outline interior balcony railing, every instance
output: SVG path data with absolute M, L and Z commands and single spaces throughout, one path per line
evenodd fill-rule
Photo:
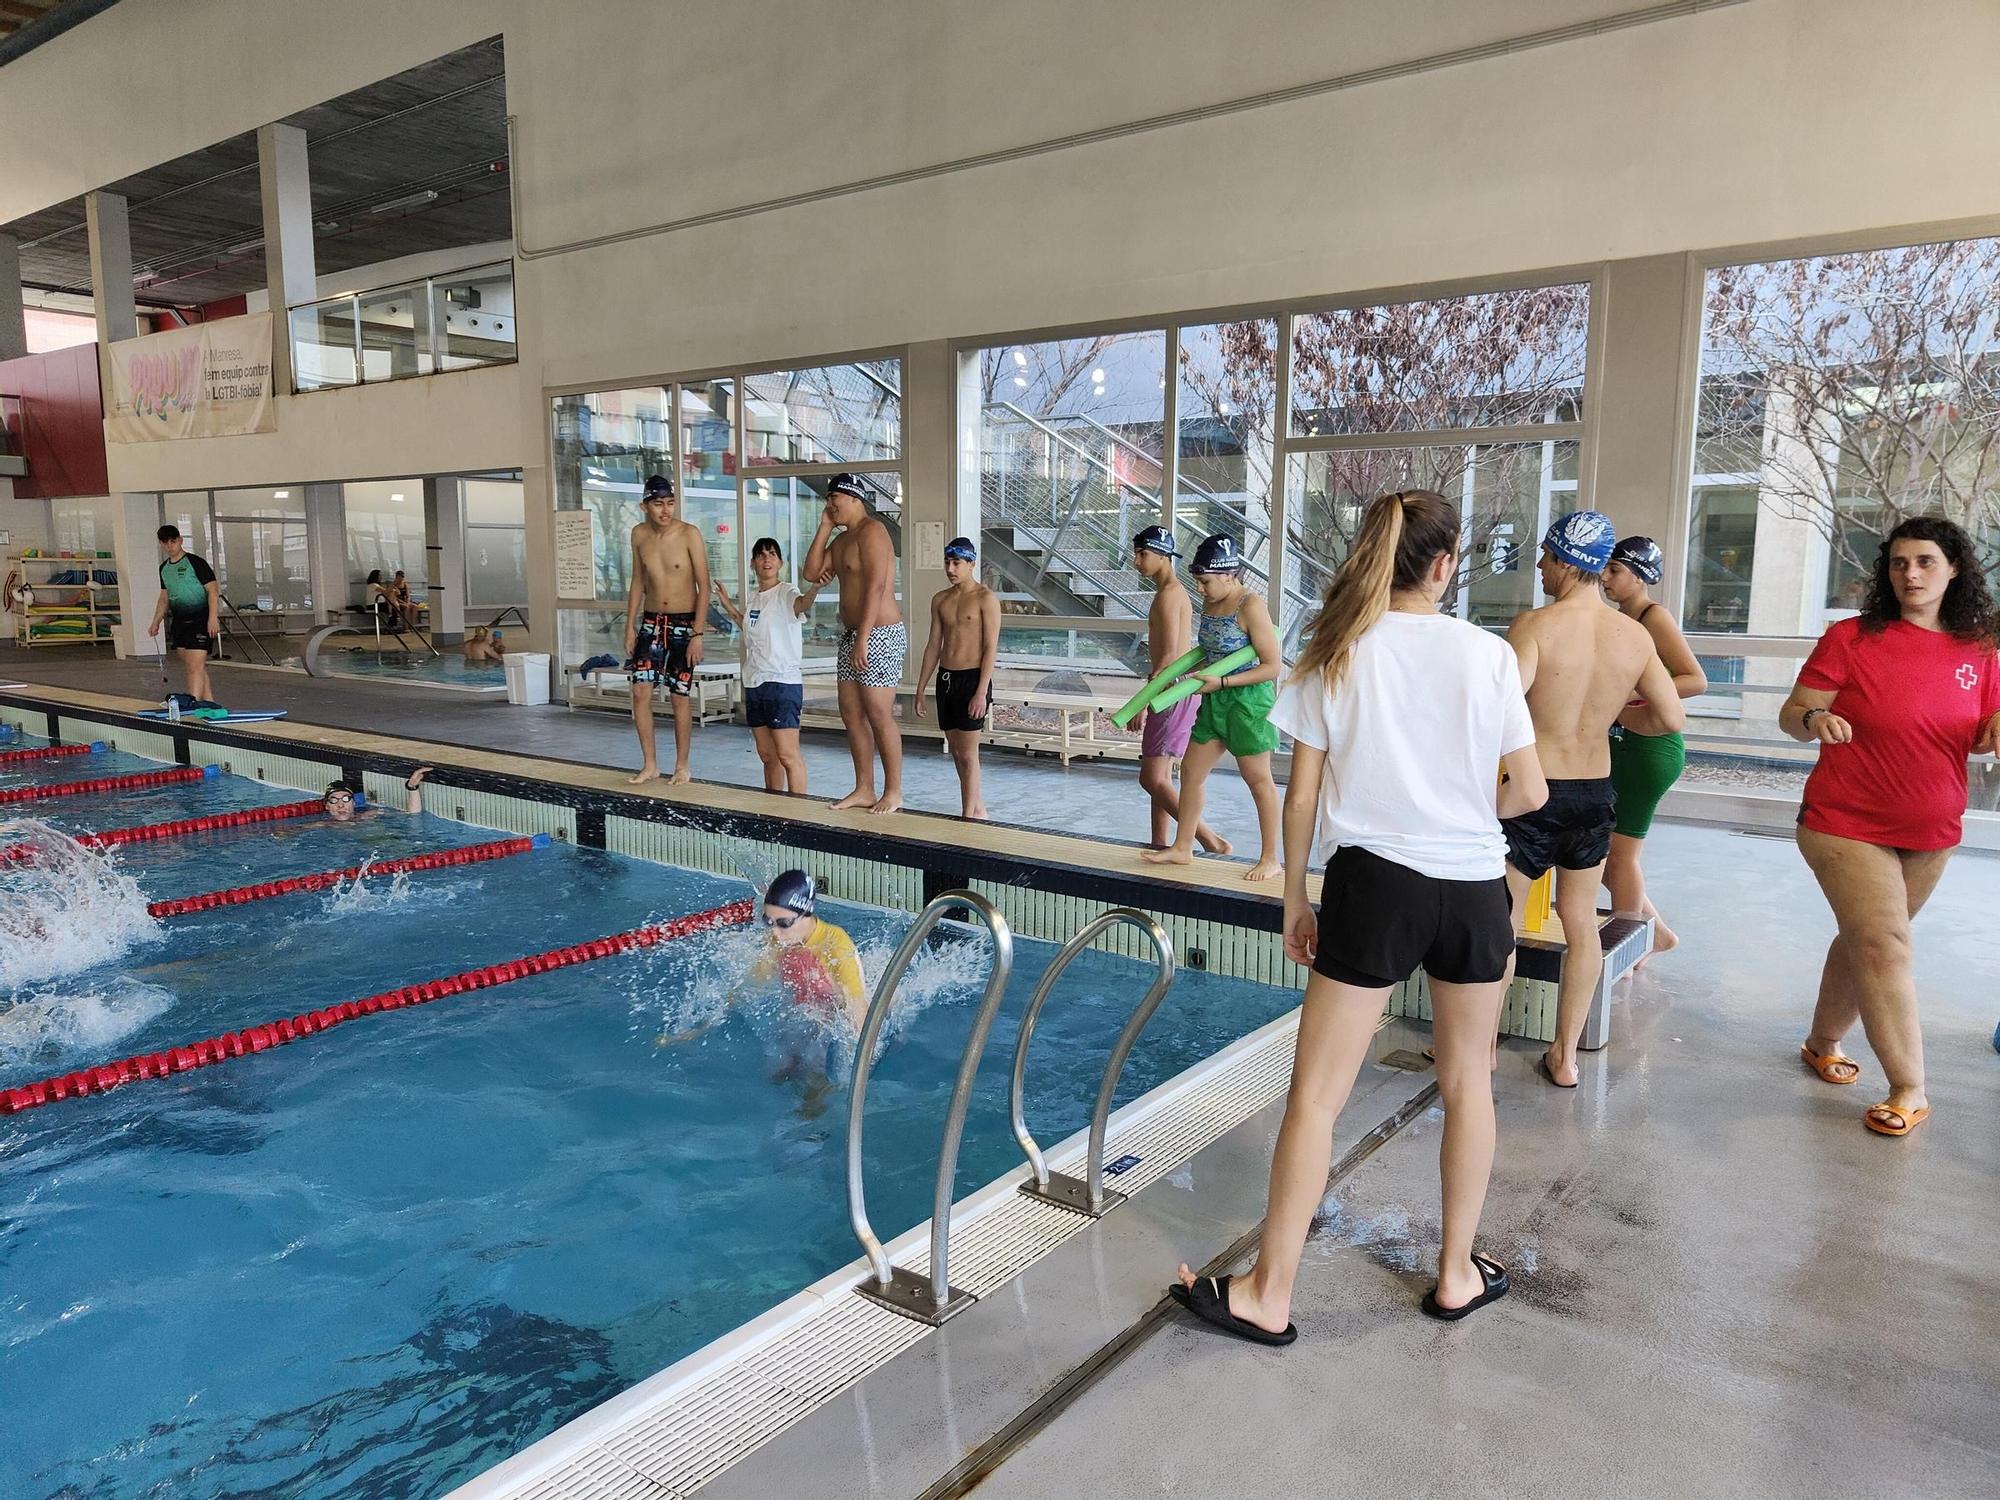
M 517 357 L 512 261 L 501 261 L 346 294 L 289 309 L 295 390 L 300 392 L 388 381 L 513 362 Z

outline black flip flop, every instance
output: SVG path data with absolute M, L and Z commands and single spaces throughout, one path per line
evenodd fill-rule
M 1475 1253 L 1470 1257 L 1485 1287 L 1480 1295 L 1459 1307 L 1445 1308 L 1437 1303 L 1435 1285 L 1422 1299 L 1421 1310 L 1426 1316 L 1445 1321 L 1455 1321 L 1506 1295 L 1512 1287 L 1506 1268 L 1489 1258 Z
M 1566 1090 L 1578 1088 L 1578 1083 L 1563 1084 L 1555 1078 L 1548 1062 L 1548 1054 L 1545 1052 L 1539 1056 L 1537 1066 L 1538 1070 L 1552 1086 Z
M 1228 1308 L 1228 1288 L 1232 1276 L 1198 1278 L 1192 1290 L 1178 1283 L 1168 1287 L 1170 1296 L 1202 1321 L 1221 1331 L 1260 1345 L 1278 1348 L 1289 1345 L 1297 1339 L 1296 1326 L 1289 1323 L 1282 1332 L 1274 1333 L 1235 1316 Z

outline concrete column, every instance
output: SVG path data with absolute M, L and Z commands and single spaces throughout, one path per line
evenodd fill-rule
M 1609 262 L 1600 286 L 1602 330 L 1591 416 L 1596 432 L 1594 484 L 1586 462 L 1581 499 L 1611 517 L 1619 534 L 1649 535 L 1660 543 L 1669 560 L 1660 595 L 1678 615 L 1683 601 L 1687 566 L 1687 527 L 1691 456 L 1684 435 L 1684 412 L 1691 410 L 1696 371 L 1703 273 L 1690 256 L 1676 254 Z
M 455 475 L 423 479 L 427 549 L 427 580 L 432 638 L 439 645 L 461 643 L 465 633 L 466 562 L 464 536 L 464 481 Z
M 19 242 L 11 236 L 0 235 L 0 361 L 21 357 L 28 352 L 25 333 L 24 304 L 20 277 Z
M 123 493 L 110 496 L 112 549 L 121 587 L 121 622 L 113 634 L 117 657 L 121 659 L 158 656 L 163 653 L 165 632 L 156 638 L 146 635 L 160 591 L 158 572 L 161 556 L 156 532 L 160 523 L 159 496 L 153 493 Z M 198 544 L 198 538 L 185 538 L 190 548 Z
M 905 680 L 913 682 L 928 642 L 930 599 L 948 584 L 940 554 L 934 567 L 921 567 L 918 542 L 926 524 L 943 528 L 940 543 L 958 534 L 972 535 L 976 545 L 979 498 L 976 477 L 968 492 L 962 481 L 961 446 L 954 428 L 954 408 L 959 422 L 980 420 L 976 401 L 967 413 L 958 392 L 959 372 L 948 344 L 941 340 L 909 345 L 904 354 L 903 420 L 905 475 L 902 516 L 903 552 L 900 569 L 902 607 L 910 638 Z
M 273 390 L 281 396 L 293 391 L 292 351 L 287 311 L 291 306 L 316 300 L 316 277 L 307 139 L 302 128 L 280 123 L 263 125 L 258 132 L 259 169 L 269 305 L 273 314 Z
M 99 346 L 135 337 L 137 330 L 127 202 L 121 195 L 94 191 L 84 196 Z
M 336 483 L 317 483 L 304 486 L 309 568 L 316 621 L 321 624 L 332 623 L 341 618 L 352 600 L 353 590 L 347 564 L 343 485 Z

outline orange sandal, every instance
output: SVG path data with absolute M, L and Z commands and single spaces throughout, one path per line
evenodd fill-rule
M 1907 1108 L 1894 1106 L 1885 1102 L 1869 1109 L 1864 1116 L 1864 1124 L 1872 1131 L 1887 1136 L 1900 1137 L 1909 1135 L 1929 1116 L 1929 1106 Z M 1890 1120 L 1896 1122 L 1892 1127 Z
M 1822 1080 L 1835 1085 L 1849 1085 L 1857 1082 L 1862 1070 L 1857 1061 L 1835 1052 L 1822 1055 L 1812 1051 L 1809 1046 L 1802 1044 L 1800 1049 L 1803 1060 L 1807 1066 L 1815 1071 Z M 1853 1070 L 1851 1076 L 1838 1076 L 1831 1070 L 1844 1066 Z

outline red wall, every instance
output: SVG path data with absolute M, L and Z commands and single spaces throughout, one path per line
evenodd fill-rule
M 109 491 L 97 344 L 92 343 L 0 362 L 0 394 L 23 398 L 27 475 L 13 480 L 15 495 L 21 499 L 103 495 Z

